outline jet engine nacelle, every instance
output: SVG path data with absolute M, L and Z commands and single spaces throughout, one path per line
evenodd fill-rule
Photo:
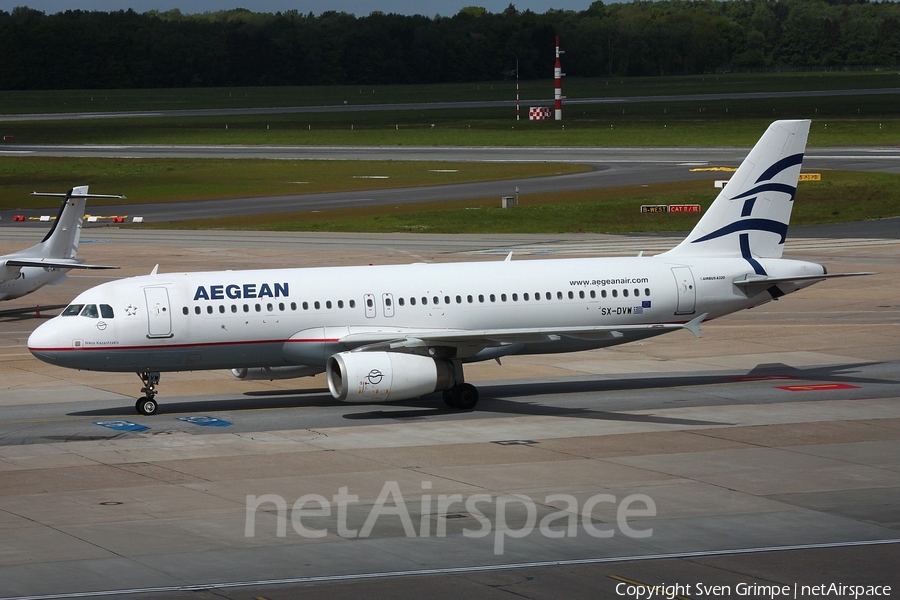
M 417 355 L 389 352 L 342 352 L 329 357 L 326 367 L 326 375 L 329 388 L 334 398 L 346 402 L 382 402 L 409 399 L 452 387 L 455 383 L 454 368 L 450 362 Z
M 248 381 L 289 379 L 302 377 L 313 376 L 322 372 L 322 367 L 304 366 L 284 366 L 268 367 L 246 368 L 236 368 L 231 370 L 232 374 L 239 379 Z

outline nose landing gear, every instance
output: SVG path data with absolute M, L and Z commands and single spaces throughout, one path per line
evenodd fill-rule
M 141 390 L 145 395 L 137 400 L 135 407 L 138 413 L 147 416 L 157 413 L 158 405 L 155 399 L 160 378 L 160 373 L 153 371 L 143 371 L 137 373 L 144 385 Z

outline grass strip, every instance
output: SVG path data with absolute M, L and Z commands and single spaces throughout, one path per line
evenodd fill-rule
M 58 204 L 53 199 L 29 197 L 31 191 L 64 191 L 76 185 L 89 184 L 94 193 L 124 193 L 129 204 L 284 195 L 289 194 L 396 188 L 511 179 L 583 172 L 589 169 L 585 166 L 554 163 L 469 163 L 370 161 L 323 161 L 244 159 L 120 159 L 17 157 L 3 157 L 0 161 L 0 209 L 51 207 Z M 91 206 L 112 206 L 122 201 L 91 199 Z
M 450 233 L 501 233 L 642 232 L 690 230 L 700 218 L 695 214 L 640 214 L 640 204 L 700 204 L 705 212 L 718 193 L 711 180 L 520 196 L 520 206 L 513 209 L 500 209 L 498 199 L 461 201 L 426 205 L 408 205 L 345 209 L 329 211 L 217 219 L 159 224 L 159 228 L 307 231 Z M 900 175 L 849 171 L 822 171 L 822 182 L 800 182 L 791 221 L 793 225 L 833 223 L 900 216 Z

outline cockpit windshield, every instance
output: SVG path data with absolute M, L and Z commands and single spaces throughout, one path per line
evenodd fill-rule
M 101 317 L 105 319 L 110 319 L 114 318 L 114 312 L 112 307 L 107 304 L 100 304 L 99 307 L 95 304 L 71 304 L 62 312 L 61 316 L 74 316 L 78 315 L 90 318 L 96 319 Z
M 77 316 L 81 311 L 84 306 L 83 304 L 71 304 L 62 312 L 61 316 Z

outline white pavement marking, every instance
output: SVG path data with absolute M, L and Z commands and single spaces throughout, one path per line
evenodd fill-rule
M 499 571 L 527 568 L 557 567 L 641 561 L 696 558 L 804 550 L 900 544 L 900 538 L 888 539 L 761 547 L 720 550 L 638 555 L 504 564 L 381 572 L 325 576 L 314 576 L 280 579 L 153 587 L 28 596 L 6 597 L 0 600 L 53 600 L 75 598 L 87 598 L 120 595 L 197 591 L 235 588 L 347 581 L 428 575 L 436 575 Z

